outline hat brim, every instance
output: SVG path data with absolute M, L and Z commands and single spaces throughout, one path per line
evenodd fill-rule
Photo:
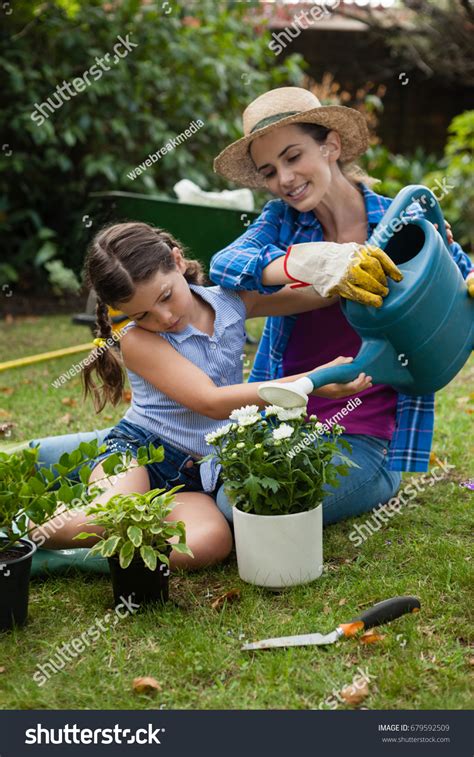
M 362 114 L 352 108 L 334 105 L 332 106 L 322 106 L 284 118 L 238 140 L 227 147 L 215 158 L 213 166 L 215 172 L 232 181 L 251 188 L 260 188 L 265 187 L 265 178 L 256 171 L 255 166 L 249 153 L 249 146 L 255 139 L 283 126 L 298 122 L 318 124 L 337 131 L 341 139 L 341 150 L 340 161 L 347 162 L 353 160 L 367 150 L 369 143 L 369 135 L 366 121 Z

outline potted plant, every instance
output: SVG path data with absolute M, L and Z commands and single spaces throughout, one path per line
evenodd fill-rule
M 38 467 L 39 448 L 25 448 L 13 454 L 0 453 L 0 630 L 9 630 L 15 625 L 20 626 L 27 622 L 29 583 L 32 558 L 37 548 L 35 542 L 27 538 L 32 529 L 30 521 L 37 526 L 43 526 L 60 512 L 88 505 L 101 490 L 100 481 L 95 481 L 92 487 L 88 487 L 91 470 L 87 465 L 104 449 L 95 442 L 81 443 L 77 449 L 70 453 L 64 453 L 57 464 L 51 468 Z M 102 462 L 106 476 L 125 471 L 132 461 L 131 455 L 114 454 Z M 151 446 L 138 449 L 139 465 L 163 460 L 164 454 L 163 447 L 155 448 Z M 79 468 L 80 481 L 75 480 L 75 472 Z
M 338 475 L 347 475 L 349 467 L 357 465 L 340 451 L 341 446 L 350 452 L 352 447 L 344 440 L 338 438 L 344 429 L 336 423 L 332 428 L 318 422 L 316 415 L 305 421 L 306 409 L 302 407 L 287 409 L 276 406 L 268 406 L 263 415 L 255 404 L 234 410 L 230 416 L 231 422 L 205 437 L 216 449 L 215 455 L 222 467 L 225 491 L 233 507 L 235 538 L 239 575 L 246 582 L 277 589 L 287 586 L 309 582 L 321 575 L 323 564 L 322 535 L 322 511 L 323 485 L 338 486 Z M 338 454 L 338 463 L 334 462 L 334 454 Z
M 103 534 L 98 534 L 100 541 L 90 549 L 88 555 L 99 555 L 108 558 L 115 602 L 117 604 L 130 596 L 139 604 L 154 602 L 167 602 L 169 593 L 169 556 L 172 550 L 193 556 L 192 552 L 186 543 L 185 523 L 181 521 L 171 521 L 166 519 L 172 510 L 176 491 L 182 489 L 181 484 L 167 491 L 163 489 L 154 489 L 144 494 L 136 493 L 116 494 L 106 503 L 94 503 L 85 510 L 92 519 L 91 523 L 104 529 Z M 74 538 L 79 539 L 89 538 L 91 534 L 84 532 Z M 170 545 L 169 538 L 178 537 L 178 541 Z

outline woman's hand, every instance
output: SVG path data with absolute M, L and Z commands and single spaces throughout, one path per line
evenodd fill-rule
M 372 387 L 372 377 L 368 376 L 364 373 L 360 373 L 356 379 L 347 383 L 334 383 L 328 384 L 312 392 L 315 396 L 334 399 L 350 396 Z M 351 357 L 339 357 L 334 360 L 322 365 L 317 366 L 314 370 L 322 368 L 351 363 L 354 359 Z
M 380 307 L 389 291 L 387 284 L 387 276 L 396 281 L 402 281 L 403 275 L 386 253 L 376 247 L 354 243 L 310 242 L 293 245 L 288 249 L 284 262 L 284 270 L 289 279 L 298 282 L 295 286 L 311 284 L 316 291 L 324 297 L 338 295 L 368 305 Z
M 454 241 L 453 233 L 452 232 L 451 225 L 445 219 L 446 234 L 448 242 L 451 245 Z M 434 226 L 437 230 L 438 228 L 438 224 L 435 223 Z

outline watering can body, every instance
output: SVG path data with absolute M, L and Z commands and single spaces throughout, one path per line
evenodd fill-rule
M 474 300 L 469 297 L 465 282 L 449 251 L 444 222 L 437 200 L 427 187 L 413 185 L 404 188 L 397 196 L 372 235 L 369 243 L 383 249 L 395 263 L 403 274 L 402 282 L 389 282 L 389 294 L 385 297 L 381 308 L 376 308 L 343 299 L 341 305 L 347 320 L 362 339 L 361 349 L 351 364 L 320 369 L 308 375 L 315 389 L 328 383 L 345 383 L 356 378 L 361 371 L 372 376 L 374 384 L 388 384 L 401 393 L 412 395 L 421 395 L 436 392 L 450 382 L 462 368 L 472 351 L 474 339 Z M 403 213 L 416 199 L 424 210 L 424 218 L 411 218 Z M 432 224 L 438 223 L 438 231 Z

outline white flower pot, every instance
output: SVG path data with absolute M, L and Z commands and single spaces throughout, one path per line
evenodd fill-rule
M 234 507 L 233 518 L 239 575 L 245 582 L 274 589 L 311 582 L 322 574 L 323 565 L 322 524 L 322 504 L 315 508 L 301 513 L 285 515 L 257 515 L 244 512 Z

